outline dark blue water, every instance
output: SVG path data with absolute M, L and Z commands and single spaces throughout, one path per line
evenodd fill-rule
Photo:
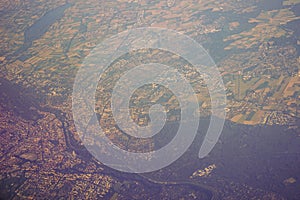
M 38 39 L 45 34 L 51 25 L 64 16 L 64 11 L 72 5 L 69 3 L 68 3 L 64 5 L 56 8 L 48 12 L 34 23 L 34 24 L 26 29 L 24 35 L 24 42 L 25 44 L 29 44 Z
M 32 25 L 27 28 L 24 33 L 24 43 L 22 47 L 15 52 L 12 56 L 8 56 L 8 59 L 15 56 L 19 56 L 19 54 L 27 50 L 32 44 L 32 42 L 40 38 L 47 32 L 51 25 L 55 23 L 56 21 L 61 19 L 64 15 L 65 10 L 73 5 L 74 4 L 68 3 L 63 5 L 49 11 Z

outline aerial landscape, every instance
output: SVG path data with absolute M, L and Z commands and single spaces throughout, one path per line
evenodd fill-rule
M 257 199 L 268 200 L 287 199 L 300 200 L 300 8 L 300 0 L 183 0 L 128 0 L 68 0 L 64 1 L 52 0 L 0 0 L 0 7 L 0 171 L 0 199 L 107 199 L 111 200 L 128 199 L 213 199 L 240 200 Z M 100 154 L 106 155 L 113 160 L 113 155 L 95 139 L 81 133 L 80 126 L 88 130 L 101 126 L 101 137 L 105 137 L 121 150 L 138 155 L 158 151 L 173 141 L 185 122 L 184 111 L 181 100 L 172 89 L 158 83 L 147 83 L 135 90 L 128 101 L 128 114 L 136 126 L 128 128 L 133 132 L 140 127 L 146 127 L 154 119 L 150 112 L 154 105 L 161 105 L 165 110 L 165 117 L 157 120 L 165 122 L 159 133 L 151 137 L 135 137 L 123 130 L 114 115 L 124 110 L 111 104 L 119 80 L 125 81 L 124 88 L 128 88 L 132 80 L 125 80 L 126 73 L 138 66 L 144 66 L 148 63 L 157 63 L 175 68 L 190 85 L 196 96 L 187 98 L 188 105 L 197 104 L 197 109 L 192 110 L 194 116 L 200 116 L 193 141 L 172 163 L 156 170 L 147 170 L 143 173 L 129 173 L 99 160 L 91 150 L 98 145 Z M 99 44 L 125 31 L 140 30 L 145 27 L 156 28 L 160 30 L 172 30 L 196 41 L 210 57 L 216 68 L 220 77 L 209 77 L 213 84 L 208 84 L 206 75 L 200 73 L 186 57 L 173 53 L 181 50 L 180 42 L 174 41 L 174 52 L 160 48 L 136 49 L 116 57 L 98 78 L 97 69 L 87 72 L 98 79 L 93 87 L 97 90 L 91 96 L 93 104 L 91 108 L 84 94 L 90 86 L 89 77 L 85 78 L 87 88 L 82 89 L 82 98 L 73 94 L 77 84 L 79 75 Z M 199 156 L 200 147 L 209 140 L 205 136 L 213 119 L 222 125 L 222 131 L 216 140 L 207 156 Z M 218 83 L 221 79 L 227 104 L 220 106 L 226 115 L 223 121 L 214 115 L 212 95 L 220 96 Z M 136 76 L 141 79 L 158 73 L 167 80 L 179 84 L 178 80 L 165 71 L 152 71 L 140 70 Z M 114 44 L 102 51 L 119 51 L 113 48 L 124 41 L 112 40 Z M 121 105 L 128 94 L 121 94 L 115 100 Z M 82 100 L 87 108 L 78 106 L 76 99 Z M 158 41 L 154 39 L 144 42 L 150 46 Z M 74 105 L 81 115 L 76 117 Z M 176 146 L 172 151 L 176 154 L 178 150 Z M 186 138 L 192 133 L 185 131 Z M 87 115 L 89 109 L 94 117 Z M 87 124 L 81 124 L 80 118 Z

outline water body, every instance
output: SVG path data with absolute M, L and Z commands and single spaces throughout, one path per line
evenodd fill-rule
M 273 1 L 267 0 L 263 0 L 265 1 L 261 1 L 257 3 L 258 7 L 262 9 L 263 10 L 268 11 L 281 9 L 283 4 L 283 0 L 271 0 Z
M 46 14 L 40 18 L 32 25 L 27 28 L 24 33 L 24 42 L 23 46 L 14 53 L 13 56 L 17 56 L 21 53 L 25 51 L 29 48 L 31 47 L 32 43 L 36 40 L 40 38 L 47 32 L 51 25 L 55 23 L 56 21 L 61 19 L 64 15 L 65 10 L 73 5 L 74 4 L 68 3 L 65 4 L 49 11 Z
M 201 199 L 211 199 L 216 198 L 214 194 L 221 190 L 219 185 L 211 184 L 206 184 L 192 181 L 188 178 L 192 173 L 200 168 L 206 167 L 212 163 L 216 164 L 217 168 L 214 172 L 211 180 L 215 178 L 224 180 L 225 184 L 229 185 L 228 180 L 238 183 L 246 184 L 252 187 L 274 192 L 289 199 L 297 199 L 300 195 L 299 187 L 300 187 L 299 175 L 300 157 L 299 146 L 300 148 L 300 139 L 299 134 L 294 130 L 289 130 L 284 126 L 254 126 L 240 125 L 227 121 L 225 124 L 220 140 L 208 157 L 200 160 L 198 156 L 199 149 L 208 126 L 209 122 L 209 118 L 203 118 L 200 122 L 198 133 L 194 142 L 186 153 L 179 159 L 171 165 L 158 172 L 141 175 L 118 172 L 102 165 L 96 165 L 104 169 L 103 173 L 113 176 L 114 178 L 128 182 L 132 187 L 136 187 L 134 181 L 138 181 L 144 191 L 151 194 L 162 191 L 162 188 L 169 188 L 170 192 L 178 192 L 176 188 L 186 188 L 184 191 L 195 190 L 206 197 Z M 91 156 L 84 147 L 77 142 L 74 137 L 74 133 L 69 130 L 70 121 L 67 121 L 65 114 L 58 110 L 51 108 L 40 107 L 34 94 L 30 95 L 27 89 L 19 85 L 15 85 L 4 79 L 0 79 L 1 106 L 12 112 L 13 112 L 28 120 L 36 120 L 38 116 L 38 112 L 31 110 L 30 107 L 34 107 L 39 110 L 53 113 L 63 125 L 63 129 L 69 152 L 75 151 L 79 159 L 87 161 L 84 165 L 92 160 Z M 158 138 L 156 138 L 158 146 L 166 144 L 176 133 L 178 126 L 174 123 L 166 124 L 167 130 Z M 0 195 L 5 196 L 10 196 L 15 194 L 15 188 L 9 189 L 10 186 L 2 184 L 13 182 L 20 186 L 23 182 L 22 176 L 19 180 L 7 179 L 0 181 Z M 66 169 L 65 173 L 80 173 L 81 169 L 85 169 L 86 166 L 76 166 Z M 289 185 L 282 184 L 284 180 L 293 176 L 297 181 Z M 125 191 L 114 191 L 129 196 L 134 196 L 135 190 L 127 190 Z M 5 130 L 0 134 L 7 134 Z M 107 195 L 113 195 L 113 191 Z
M 159 180 L 177 181 L 188 180 L 188 177 L 197 169 L 206 167 L 212 163 L 216 164 L 217 168 L 214 172 L 215 180 L 221 177 L 229 183 L 234 182 L 248 185 L 256 189 L 262 189 L 266 191 L 270 191 L 289 199 L 297 199 L 300 195 L 299 187 L 300 187 L 299 177 L 300 155 L 300 137 L 296 130 L 289 129 L 285 126 L 276 125 L 270 126 L 265 125 L 255 126 L 236 124 L 229 121 L 226 121 L 222 134 L 218 142 L 209 156 L 203 159 L 198 159 L 198 153 L 209 124 L 209 118 L 203 118 L 200 122 L 198 133 L 194 142 L 186 153 L 179 159 L 171 165 L 161 170 L 159 174 L 153 173 L 149 175 L 152 179 Z M 172 138 L 176 132 L 176 127 L 171 131 L 167 131 L 163 133 L 167 135 L 159 139 L 158 143 L 165 143 L 164 138 Z M 284 180 L 294 177 L 297 181 L 292 184 L 284 184 Z M 220 190 L 219 186 L 215 185 L 212 180 L 211 186 L 217 190 Z
M 64 16 L 64 11 L 72 5 L 73 4 L 68 3 L 66 4 L 49 11 L 43 16 L 39 19 L 31 26 L 27 29 L 25 30 L 24 37 L 24 41 L 25 45 L 27 44 L 31 44 L 33 41 L 38 39 L 45 34 L 51 25 Z

